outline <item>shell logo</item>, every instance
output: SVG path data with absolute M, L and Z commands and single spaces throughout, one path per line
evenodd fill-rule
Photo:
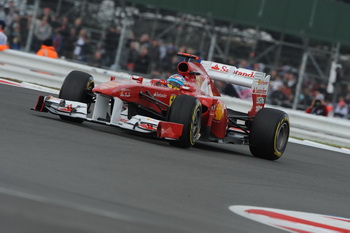
M 259 79 L 258 82 L 257 80 L 258 85 L 267 85 L 270 83 Z
M 220 121 L 224 115 L 225 111 L 225 107 L 223 103 L 219 102 L 216 107 L 215 110 L 215 117 L 214 119 L 218 121 Z

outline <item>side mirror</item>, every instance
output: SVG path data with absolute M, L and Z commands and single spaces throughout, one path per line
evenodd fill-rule
M 193 87 L 189 86 L 181 86 L 180 89 L 182 91 L 194 92 L 195 90 Z
M 135 81 L 137 83 L 142 84 L 143 82 L 143 77 L 138 76 L 134 75 L 132 77 L 131 75 L 131 80 Z

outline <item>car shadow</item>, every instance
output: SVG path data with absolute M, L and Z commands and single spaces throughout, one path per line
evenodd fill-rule
M 206 142 L 198 141 L 194 147 L 195 149 L 210 152 L 216 152 L 207 154 L 206 155 L 213 157 L 217 157 L 224 154 L 224 155 L 228 155 L 232 157 L 238 156 L 254 158 L 250 153 L 249 150 L 248 146 L 243 145 L 225 144 L 221 144 L 213 142 Z
M 54 115 L 43 115 L 39 114 L 35 116 L 45 119 L 56 122 L 60 124 L 62 123 L 87 129 L 100 132 L 107 133 L 114 136 L 119 136 L 124 137 L 135 140 L 149 143 L 153 145 L 159 146 L 165 148 L 173 148 L 177 150 L 182 150 L 188 152 L 189 150 L 204 151 L 199 153 L 204 156 L 217 157 L 228 159 L 233 159 L 238 156 L 242 157 L 251 158 L 255 158 L 250 154 L 248 146 L 243 145 L 225 144 L 221 144 L 213 142 L 205 142 L 201 141 L 197 142 L 195 146 L 191 148 L 184 149 L 171 146 L 166 140 L 160 139 L 150 134 L 146 134 L 140 133 L 125 129 L 122 129 L 118 127 L 101 124 L 90 122 L 76 123 L 68 121 L 65 121 Z M 208 152 L 210 153 L 203 153 Z

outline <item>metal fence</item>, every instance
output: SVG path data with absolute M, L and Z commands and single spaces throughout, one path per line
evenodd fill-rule
M 160 77 L 165 78 L 176 70 L 177 59 L 175 55 L 177 51 L 194 53 L 207 59 L 247 68 L 251 68 L 267 72 L 272 75 L 271 89 L 269 99 L 269 103 L 287 107 L 305 110 L 316 97 L 325 99 L 329 108 L 336 109 L 338 103 L 342 101 L 339 97 L 343 98 L 345 103 L 350 104 L 350 92 L 347 63 L 347 58 L 348 47 L 323 41 L 311 40 L 272 30 L 263 30 L 259 24 L 248 27 L 244 24 L 225 21 L 222 17 L 216 18 L 212 15 L 196 15 L 143 4 L 143 1 L 86 0 L 81 1 L 67 0 L 52 1 L 38 0 L 28 0 L 26 1 L 15 1 L 12 6 L 8 0 L 4 5 L 4 12 L 8 25 L 6 30 L 11 48 L 34 53 L 39 49 L 43 37 L 52 38 L 59 55 L 65 59 L 90 65 L 115 70 L 121 70 L 137 73 L 146 73 L 150 77 Z M 332 64 L 342 63 L 342 69 L 335 73 L 338 79 L 329 85 L 335 89 L 331 93 L 331 88 L 327 91 Z M 227 92 L 234 96 L 238 95 L 237 91 Z M 10 17 L 12 12 L 16 13 L 16 17 Z

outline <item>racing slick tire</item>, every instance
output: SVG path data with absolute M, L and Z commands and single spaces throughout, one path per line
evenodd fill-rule
M 92 90 L 94 88 L 94 84 L 93 77 L 89 74 L 84 72 L 78 71 L 71 71 L 66 77 L 63 83 L 59 93 L 59 98 L 62 99 L 81 102 L 89 104 L 92 103 L 92 97 L 93 99 Z M 78 123 L 82 123 L 84 121 L 83 119 L 64 116 L 59 117 L 64 120 Z
M 253 156 L 269 160 L 276 160 L 280 158 L 283 154 L 286 148 L 289 136 L 290 128 L 288 116 L 285 112 L 275 109 L 268 108 L 264 108 L 259 110 L 254 119 L 250 128 L 249 145 L 250 150 Z
M 182 135 L 178 140 L 168 142 L 173 146 L 184 148 L 188 148 L 194 145 L 197 140 L 199 139 L 201 126 L 202 108 L 200 101 L 196 98 L 192 96 L 186 95 L 178 95 L 175 99 L 171 105 L 169 110 L 168 121 L 171 122 L 182 124 L 184 125 Z

